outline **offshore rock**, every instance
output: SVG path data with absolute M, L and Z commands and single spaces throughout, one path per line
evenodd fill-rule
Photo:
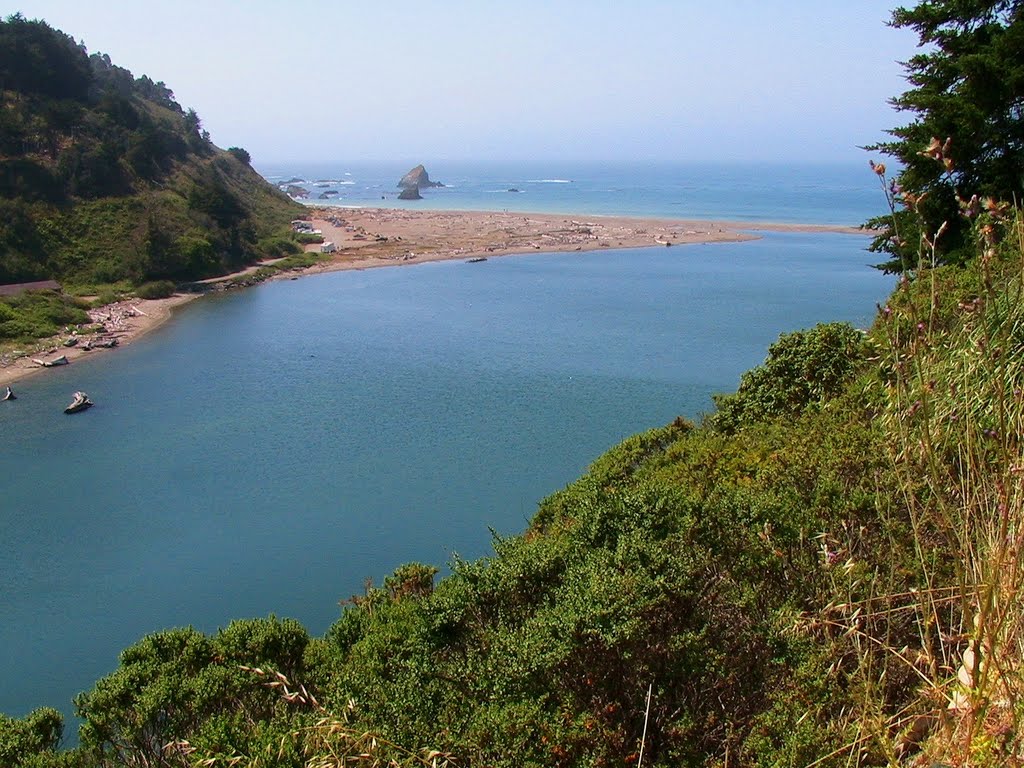
M 403 200 L 418 200 L 422 199 L 417 186 L 410 186 L 402 189 L 398 196 L 398 199 Z
M 421 189 L 435 187 L 444 187 L 443 183 L 430 180 L 429 175 L 424 166 L 420 164 L 405 174 L 398 183 L 397 187 L 404 190 L 412 188 Z M 415 198 L 402 198 L 405 199 L 417 199 Z

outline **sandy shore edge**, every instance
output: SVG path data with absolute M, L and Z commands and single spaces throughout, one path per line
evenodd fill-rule
M 567 215 L 520 212 L 426 211 L 403 209 L 326 207 L 309 209 L 309 219 L 338 250 L 313 267 L 282 272 L 270 279 L 288 279 L 310 274 L 450 260 L 489 259 L 497 256 L 726 242 L 756 239 L 756 232 L 831 233 L 866 235 L 860 228 L 826 225 L 723 221 L 682 220 L 644 217 Z M 117 339 L 117 348 L 129 345 L 167 321 L 178 308 L 204 294 L 200 293 L 179 293 L 167 298 L 150 300 L 132 299 L 90 310 L 91 321 L 105 325 L 105 337 Z M 65 354 L 71 366 L 82 357 L 106 354 L 109 349 L 62 345 L 73 334 L 64 334 L 34 343 L 25 356 L 0 355 L 0 388 L 48 371 L 33 360 L 48 361 Z M 214 289 L 238 282 L 257 270 L 257 266 L 206 283 Z M 320 245 L 310 245 L 307 251 L 320 251 Z
M 63 355 L 68 359 L 70 365 L 84 356 L 104 355 L 121 347 L 132 343 L 169 320 L 176 308 L 197 298 L 202 294 L 190 293 L 180 293 L 167 298 L 147 300 L 137 299 L 122 301 L 88 311 L 93 322 L 104 324 L 108 331 L 102 337 L 117 340 L 117 346 L 110 348 L 95 347 L 88 351 L 82 346 L 86 337 L 75 346 L 66 347 L 62 344 L 69 338 L 74 338 L 73 334 L 64 334 L 46 339 L 41 339 L 32 345 L 26 345 L 25 355 L 13 359 L 8 355 L 0 355 L 0 388 L 41 374 L 51 369 L 37 365 L 34 360 L 50 361 Z

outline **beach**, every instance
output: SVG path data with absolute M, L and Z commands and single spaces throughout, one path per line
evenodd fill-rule
M 646 247 L 665 247 L 699 243 L 734 242 L 757 238 L 756 231 L 829 232 L 865 235 L 859 228 L 824 225 L 755 223 L 527 213 L 463 211 L 422 211 L 399 209 L 325 207 L 309 209 L 311 224 L 338 249 L 311 267 L 280 272 L 273 280 L 332 271 L 405 265 L 444 260 L 480 260 L 516 254 Z M 118 340 L 115 348 L 131 344 L 170 318 L 175 309 L 203 294 L 192 292 L 153 300 L 132 299 L 90 310 L 90 319 L 105 327 L 104 337 Z M 64 355 L 72 366 L 79 358 L 108 353 L 111 348 L 87 348 L 83 342 L 64 347 L 65 340 L 76 337 L 70 332 L 0 356 L 0 387 L 49 370 L 35 361 L 47 362 Z M 214 290 L 258 268 L 251 267 L 241 272 L 204 282 Z M 320 244 L 306 245 L 306 251 L 319 252 Z
M 480 258 L 536 252 L 588 251 L 606 248 L 628 248 L 739 241 L 757 238 L 756 231 L 827 232 L 863 234 L 859 228 L 800 224 L 774 224 L 670 219 L 499 212 L 455 211 L 425 211 L 367 208 L 317 208 L 310 211 L 313 228 L 321 230 L 325 241 L 332 242 L 338 249 L 331 260 L 315 267 L 310 271 L 330 271 L 442 260 Z M 318 251 L 320 246 L 307 246 L 308 251 Z

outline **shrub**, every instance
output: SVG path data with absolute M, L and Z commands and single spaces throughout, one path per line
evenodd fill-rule
M 66 325 L 86 323 L 89 319 L 82 302 L 51 291 L 30 291 L 17 296 L 7 297 L 0 301 L 0 338 L 6 339 L 29 340 L 58 334 Z
M 139 298 L 146 299 L 151 299 L 166 298 L 171 296 L 175 293 L 176 287 L 172 281 L 166 280 L 147 282 L 135 289 L 135 293 Z
M 767 358 L 762 365 L 742 374 L 739 390 L 734 394 L 713 396 L 719 411 L 712 417 L 712 424 L 723 431 L 732 431 L 746 424 L 780 417 L 797 415 L 809 406 L 819 404 L 840 393 L 866 355 L 864 334 L 845 323 L 818 324 L 811 330 L 782 335 L 769 349 Z
M 278 258 L 299 253 L 303 250 L 296 241 L 284 236 L 263 239 L 259 244 L 259 250 L 268 258 Z
M 41 756 L 47 753 L 52 754 L 60 741 L 63 731 L 63 718 L 56 710 L 49 708 L 42 708 L 33 711 L 22 719 L 16 720 L 0 714 L 0 764 L 13 768 L 40 764 Z

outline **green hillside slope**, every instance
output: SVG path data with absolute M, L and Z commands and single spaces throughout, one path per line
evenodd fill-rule
M 237 148 L 224 152 L 213 145 L 194 111 L 183 111 L 163 83 L 133 75 L 100 54 L 89 54 L 68 35 L 17 15 L 0 22 L 0 284 L 56 278 L 70 284 L 139 283 L 157 280 L 184 281 L 224 274 L 276 251 L 271 242 L 302 209 L 267 183 L 248 165 L 248 153 Z

